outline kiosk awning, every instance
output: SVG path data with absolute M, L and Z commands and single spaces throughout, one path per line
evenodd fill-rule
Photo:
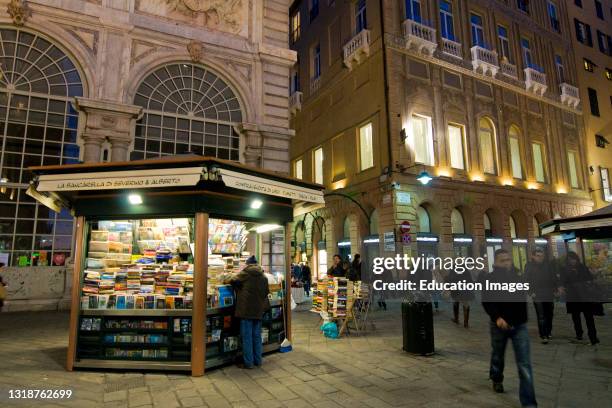
M 184 186 L 195 186 L 200 180 L 204 167 L 185 167 L 183 168 L 173 168 L 119 171 L 85 173 L 45 174 L 39 176 L 38 183 L 36 190 L 40 192 L 51 192 L 97 190 L 132 189 L 177 187 Z
M 299 186 L 253 175 L 223 168 L 220 171 L 222 180 L 226 186 L 233 188 L 264 194 L 287 198 L 294 200 L 308 202 L 323 204 L 324 200 L 323 191 Z
M 612 228 L 612 205 L 599 209 L 581 216 L 561 219 L 554 219 L 540 224 L 542 235 L 558 232 L 562 233 L 581 230 L 601 230 L 605 228 Z

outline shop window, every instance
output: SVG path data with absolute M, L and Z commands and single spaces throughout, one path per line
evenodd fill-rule
M 479 123 L 479 143 L 481 163 L 483 172 L 489 174 L 497 175 L 497 155 L 496 138 L 492 122 L 486 118 L 482 118 Z
M 517 228 L 516 223 L 514 217 L 510 216 L 509 219 L 510 233 L 510 237 L 514 239 L 515 238 L 517 238 Z
M 25 192 L 32 177 L 27 167 L 34 165 L 57 165 L 78 163 L 80 151 L 76 138 L 78 115 L 71 104 L 75 96 L 83 96 L 83 85 L 80 74 L 72 58 L 52 42 L 38 35 L 22 30 L 5 27 L 1 30 L 0 47 L 0 59 L 3 63 L 0 78 L 0 133 L 3 143 L 0 153 L 0 179 L 16 187 L 0 190 L 0 234 L 0 262 L 12 266 L 64 265 L 66 257 L 70 256 L 70 244 L 66 248 L 65 242 L 71 242 L 72 230 L 72 217 L 68 213 L 69 228 L 57 228 L 59 222 L 67 217 L 65 213 L 58 214 L 33 201 Z M 35 225 L 46 225 L 44 235 L 35 236 Z
M 417 217 L 419 224 L 419 232 L 424 233 L 431 233 L 431 226 L 430 217 L 428 212 L 424 207 L 420 206 L 418 207 L 417 208 Z
M 240 136 L 235 130 L 236 125 L 242 122 L 242 112 L 240 103 L 235 93 L 223 79 L 203 66 L 191 63 L 171 63 L 163 66 L 147 76 L 139 86 L 133 104 L 143 107 L 144 115 L 136 124 L 135 148 L 131 155 L 132 159 L 148 158 L 179 154 L 192 153 L 239 162 Z
M 465 138 L 463 128 L 462 126 L 450 125 L 448 127 L 449 146 L 450 156 L 450 163 L 452 168 L 464 170 L 466 169 L 466 159 Z
M 509 146 L 511 162 L 512 174 L 513 178 L 519 179 L 523 178 L 522 166 L 521 162 L 520 141 L 520 137 L 519 132 L 517 128 L 512 126 L 509 131 Z
M 313 159 L 314 163 L 313 167 L 314 171 L 314 182 L 319 184 L 323 184 L 323 162 L 324 158 L 323 153 L 323 148 L 316 148 L 313 154 Z
M 299 179 L 303 179 L 303 160 L 301 159 L 299 159 L 295 161 L 295 177 Z
M 413 113 L 411 123 L 411 131 L 407 138 L 408 144 L 414 155 L 415 162 L 427 165 L 434 165 L 433 136 L 432 122 L 430 117 L 414 114 Z
M 359 156 L 360 170 L 365 170 L 370 168 L 374 166 L 374 157 L 372 124 L 369 123 L 359 128 Z
M 573 151 L 568 151 L 567 155 L 568 159 L 569 172 L 570 184 L 572 188 L 578 188 L 580 187 L 578 175 L 578 164 L 577 153 Z
M 491 221 L 487 213 L 485 212 L 483 215 L 483 223 L 485 235 L 485 237 L 490 237 L 493 235 L 492 230 Z
M 544 152 L 543 145 L 539 143 L 532 143 L 532 151 L 534 164 L 535 178 L 537 182 L 543 183 L 546 181 L 545 168 Z

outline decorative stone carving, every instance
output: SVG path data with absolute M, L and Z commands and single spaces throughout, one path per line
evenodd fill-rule
M 201 62 L 203 55 L 203 45 L 200 41 L 191 40 L 187 46 L 187 49 L 190 56 L 191 60 L 195 63 Z
M 206 25 L 214 28 L 222 26 L 226 27 L 235 32 L 240 30 L 242 23 L 242 15 L 240 11 L 242 7 L 243 0 L 167 0 L 168 4 L 174 9 L 184 14 L 188 14 L 195 17 L 200 14 L 204 15 Z
M 23 26 L 31 14 L 31 11 L 25 0 L 11 0 L 7 7 L 7 11 L 16 26 Z

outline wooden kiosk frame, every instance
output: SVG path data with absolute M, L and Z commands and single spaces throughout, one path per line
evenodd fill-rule
M 70 209 L 76 220 L 74 259 L 74 271 L 72 277 L 72 297 L 66 370 L 80 367 L 93 368 L 190 371 L 193 376 L 203 376 L 206 365 L 206 340 L 208 256 L 208 235 L 209 217 L 279 225 L 284 226 L 284 264 L 285 286 L 282 304 L 284 311 L 284 330 L 287 338 L 291 339 L 291 291 L 286 289 L 290 278 L 290 244 L 291 234 L 289 224 L 293 219 L 293 208 L 296 203 L 312 203 L 323 206 L 323 186 L 214 158 L 190 155 L 128 162 L 35 167 L 30 169 L 35 174 L 27 194 L 58 213 L 62 207 Z M 194 219 L 193 298 L 191 309 L 139 310 L 149 316 L 187 316 L 191 317 L 191 353 L 189 362 L 171 361 L 94 360 L 82 361 L 77 356 L 78 333 L 81 316 L 81 294 L 86 253 L 88 222 L 92 220 L 108 220 L 158 218 L 190 217 Z M 128 316 L 136 315 L 130 310 L 100 310 L 91 310 L 101 315 Z M 128 194 L 137 194 L 143 199 L 140 205 L 129 204 Z M 264 347 L 264 351 L 272 351 L 279 348 L 277 343 L 269 347 Z

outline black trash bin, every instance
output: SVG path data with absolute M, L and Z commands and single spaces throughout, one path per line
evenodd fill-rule
M 413 302 L 403 301 L 402 306 L 403 345 L 403 350 L 411 353 L 423 355 L 430 355 L 434 353 L 434 340 L 433 317 L 433 310 L 431 302 Z

